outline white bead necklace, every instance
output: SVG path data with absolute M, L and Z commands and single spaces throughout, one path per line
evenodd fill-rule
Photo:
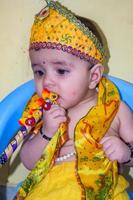
M 56 158 L 56 160 L 54 161 L 59 162 L 65 160 L 69 158 L 74 155 L 75 155 L 75 152 L 70 152 L 72 153 L 69 153 L 60 157 Z

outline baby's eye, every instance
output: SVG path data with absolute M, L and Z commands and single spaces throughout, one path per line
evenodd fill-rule
M 65 69 L 57 69 L 57 73 L 60 75 L 63 75 L 70 72 L 69 70 Z
M 36 70 L 35 72 L 34 70 L 34 76 L 39 78 L 43 76 L 44 74 L 45 73 L 40 70 Z

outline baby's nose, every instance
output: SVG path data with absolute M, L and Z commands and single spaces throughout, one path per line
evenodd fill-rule
M 45 88 L 50 89 L 52 85 L 53 87 L 55 83 L 52 77 L 47 75 L 47 77 L 46 75 L 43 81 L 43 88 Z

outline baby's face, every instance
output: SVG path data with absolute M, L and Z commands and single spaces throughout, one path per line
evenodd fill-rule
M 88 98 L 89 92 L 89 73 L 90 75 L 88 64 L 87 62 L 77 57 L 67 53 L 60 50 L 52 49 L 41 49 L 37 51 L 33 50 L 30 50 L 30 56 L 32 68 L 34 75 L 36 90 L 39 96 L 41 96 L 43 89 L 45 88 L 58 94 L 59 96 L 58 103 L 63 107 L 66 109 L 70 108 L 76 105 L 87 98 Z

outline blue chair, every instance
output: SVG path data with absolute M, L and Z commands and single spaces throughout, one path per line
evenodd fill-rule
M 0 102 L 0 113 L 2 113 L 2 115 L 0 117 L 0 144 L 1 142 L 0 149 L 0 154 L 2 153 L 8 144 L 11 138 L 13 137 L 20 126 L 18 122 L 21 116 L 25 106 L 26 106 L 27 102 L 35 91 L 34 82 L 35 81 L 31 80 L 20 86 L 6 97 Z
M 34 82 L 32 79 L 31 81 L 29 81 L 19 87 L 11 93 L 0 102 L 0 114 L 1 112 L 0 121 L 0 154 L 3 152 L 6 147 L 17 131 L 19 127 L 18 121 L 20 118 L 25 106 L 27 102 L 35 91 Z M 133 112 L 133 84 L 130 83 L 112 76 L 107 76 L 110 80 L 114 82 L 114 83 L 118 88 L 122 99 L 130 108 Z M 130 198 L 133 200 L 133 193 L 130 193 Z

